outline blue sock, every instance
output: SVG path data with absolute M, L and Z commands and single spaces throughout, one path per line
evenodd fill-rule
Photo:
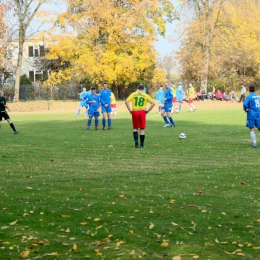
M 97 118 L 96 120 L 95 118 L 95 127 L 98 127 L 98 123 L 99 123 Z
M 176 125 L 175 124 L 173 120 L 171 116 L 169 119 L 172 125 Z
M 77 114 L 75 115 L 79 115 L 81 110 L 82 109 L 78 109 Z
M 108 127 L 111 127 L 111 119 L 109 117 L 108 122 Z
M 87 124 L 88 127 L 90 127 L 92 120 L 93 119 L 88 119 Z
M 168 121 L 166 116 L 163 117 L 163 118 L 166 124 L 169 124 L 169 121 Z
M 103 118 L 102 121 L 103 127 L 105 127 L 106 123 L 106 119 Z

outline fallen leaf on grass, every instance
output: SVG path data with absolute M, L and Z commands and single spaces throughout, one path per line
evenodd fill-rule
M 241 185 L 245 185 L 247 183 L 245 182 L 241 182 Z
M 154 228 L 154 224 L 152 223 L 150 223 L 149 229 L 153 229 Z
M 23 251 L 20 255 L 20 257 L 25 258 L 29 256 L 30 252 L 29 250 L 27 250 Z
M 161 244 L 162 247 L 167 247 L 169 245 L 167 241 L 165 239 Z
M 8 224 L 10 225 L 11 225 L 11 226 L 16 224 L 18 220 L 16 220 Z
M 171 259 L 174 260 L 181 260 L 181 256 L 175 256 Z
M 236 251 L 235 251 L 231 253 L 227 251 L 224 251 L 225 254 L 231 255 L 236 254 Z

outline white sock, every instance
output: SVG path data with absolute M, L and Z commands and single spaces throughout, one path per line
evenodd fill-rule
M 253 145 L 256 145 L 256 136 L 254 131 L 252 131 L 251 130 L 250 135 Z

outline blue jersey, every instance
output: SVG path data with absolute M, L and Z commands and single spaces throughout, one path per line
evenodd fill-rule
M 165 96 L 166 100 L 164 102 L 165 105 L 172 104 L 173 94 L 172 89 L 170 88 L 168 88 L 165 93 Z
M 102 89 L 102 91 L 101 89 L 99 93 L 100 97 L 101 105 L 110 104 L 111 102 L 111 90 L 109 89 L 105 89 L 107 90 Z
M 159 89 L 156 94 L 156 100 L 161 104 L 165 103 L 163 101 L 163 99 L 165 96 L 164 90 Z
M 176 90 L 176 97 L 178 102 L 182 102 L 183 98 L 182 92 L 183 93 L 179 88 L 179 86 Z
M 248 96 L 247 96 L 245 100 L 243 105 L 243 109 L 246 110 L 248 109 L 247 116 L 247 120 L 259 120 L 260 118 L 260 100 L 259 96 L 255 93 L 252 93 Z
M 80 93 L 80 100 L 85 100 L 88 95 L 88 92 L 86 91 L 84 91 Z
M 100 107 L 100 96 L 97 94 L 92 94 L 91 92 L 91 94 L 87 96 L 86 101 L 86 102 L 89 106 L 89 109 L 95 111 Z M 94 104 L 93 101 L 96 101 Z

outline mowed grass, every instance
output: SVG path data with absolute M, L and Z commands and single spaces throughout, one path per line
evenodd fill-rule
M 245 126 L 245 115 L 241 109 L 208 109 L 189 113 L 185 111 L 173 115 L 177 128 L 164 128 L 162 119 L 154 109 L 147 117 L 146 149 L 134 149 L 131 120 L 129 113 L 119 113 L 118 117 L 113 117 L 113 131 L 94 131 L 86 132 L 86 118 L 82 116 L 75 118 L 73 113 L 47 114 L 13 114 L 11 117 L 17 128 L 21 131 L 21 135 L 14 135 L 7 123 L 3 122 L 0 132 L 1 139 L 0 160 L 1 177 L 0 182 L 0 259 L 93 259 L 241 259 L 260 259 L 260 181 L 259 168 L 260 158 L 259 149 L 251 149 L 250 133 Z M 179 140 L 178 136 L 182 131 L 187 135 L 187 139 Z M 260 144 L 260 138 L 257 132 L 257 138 Z

